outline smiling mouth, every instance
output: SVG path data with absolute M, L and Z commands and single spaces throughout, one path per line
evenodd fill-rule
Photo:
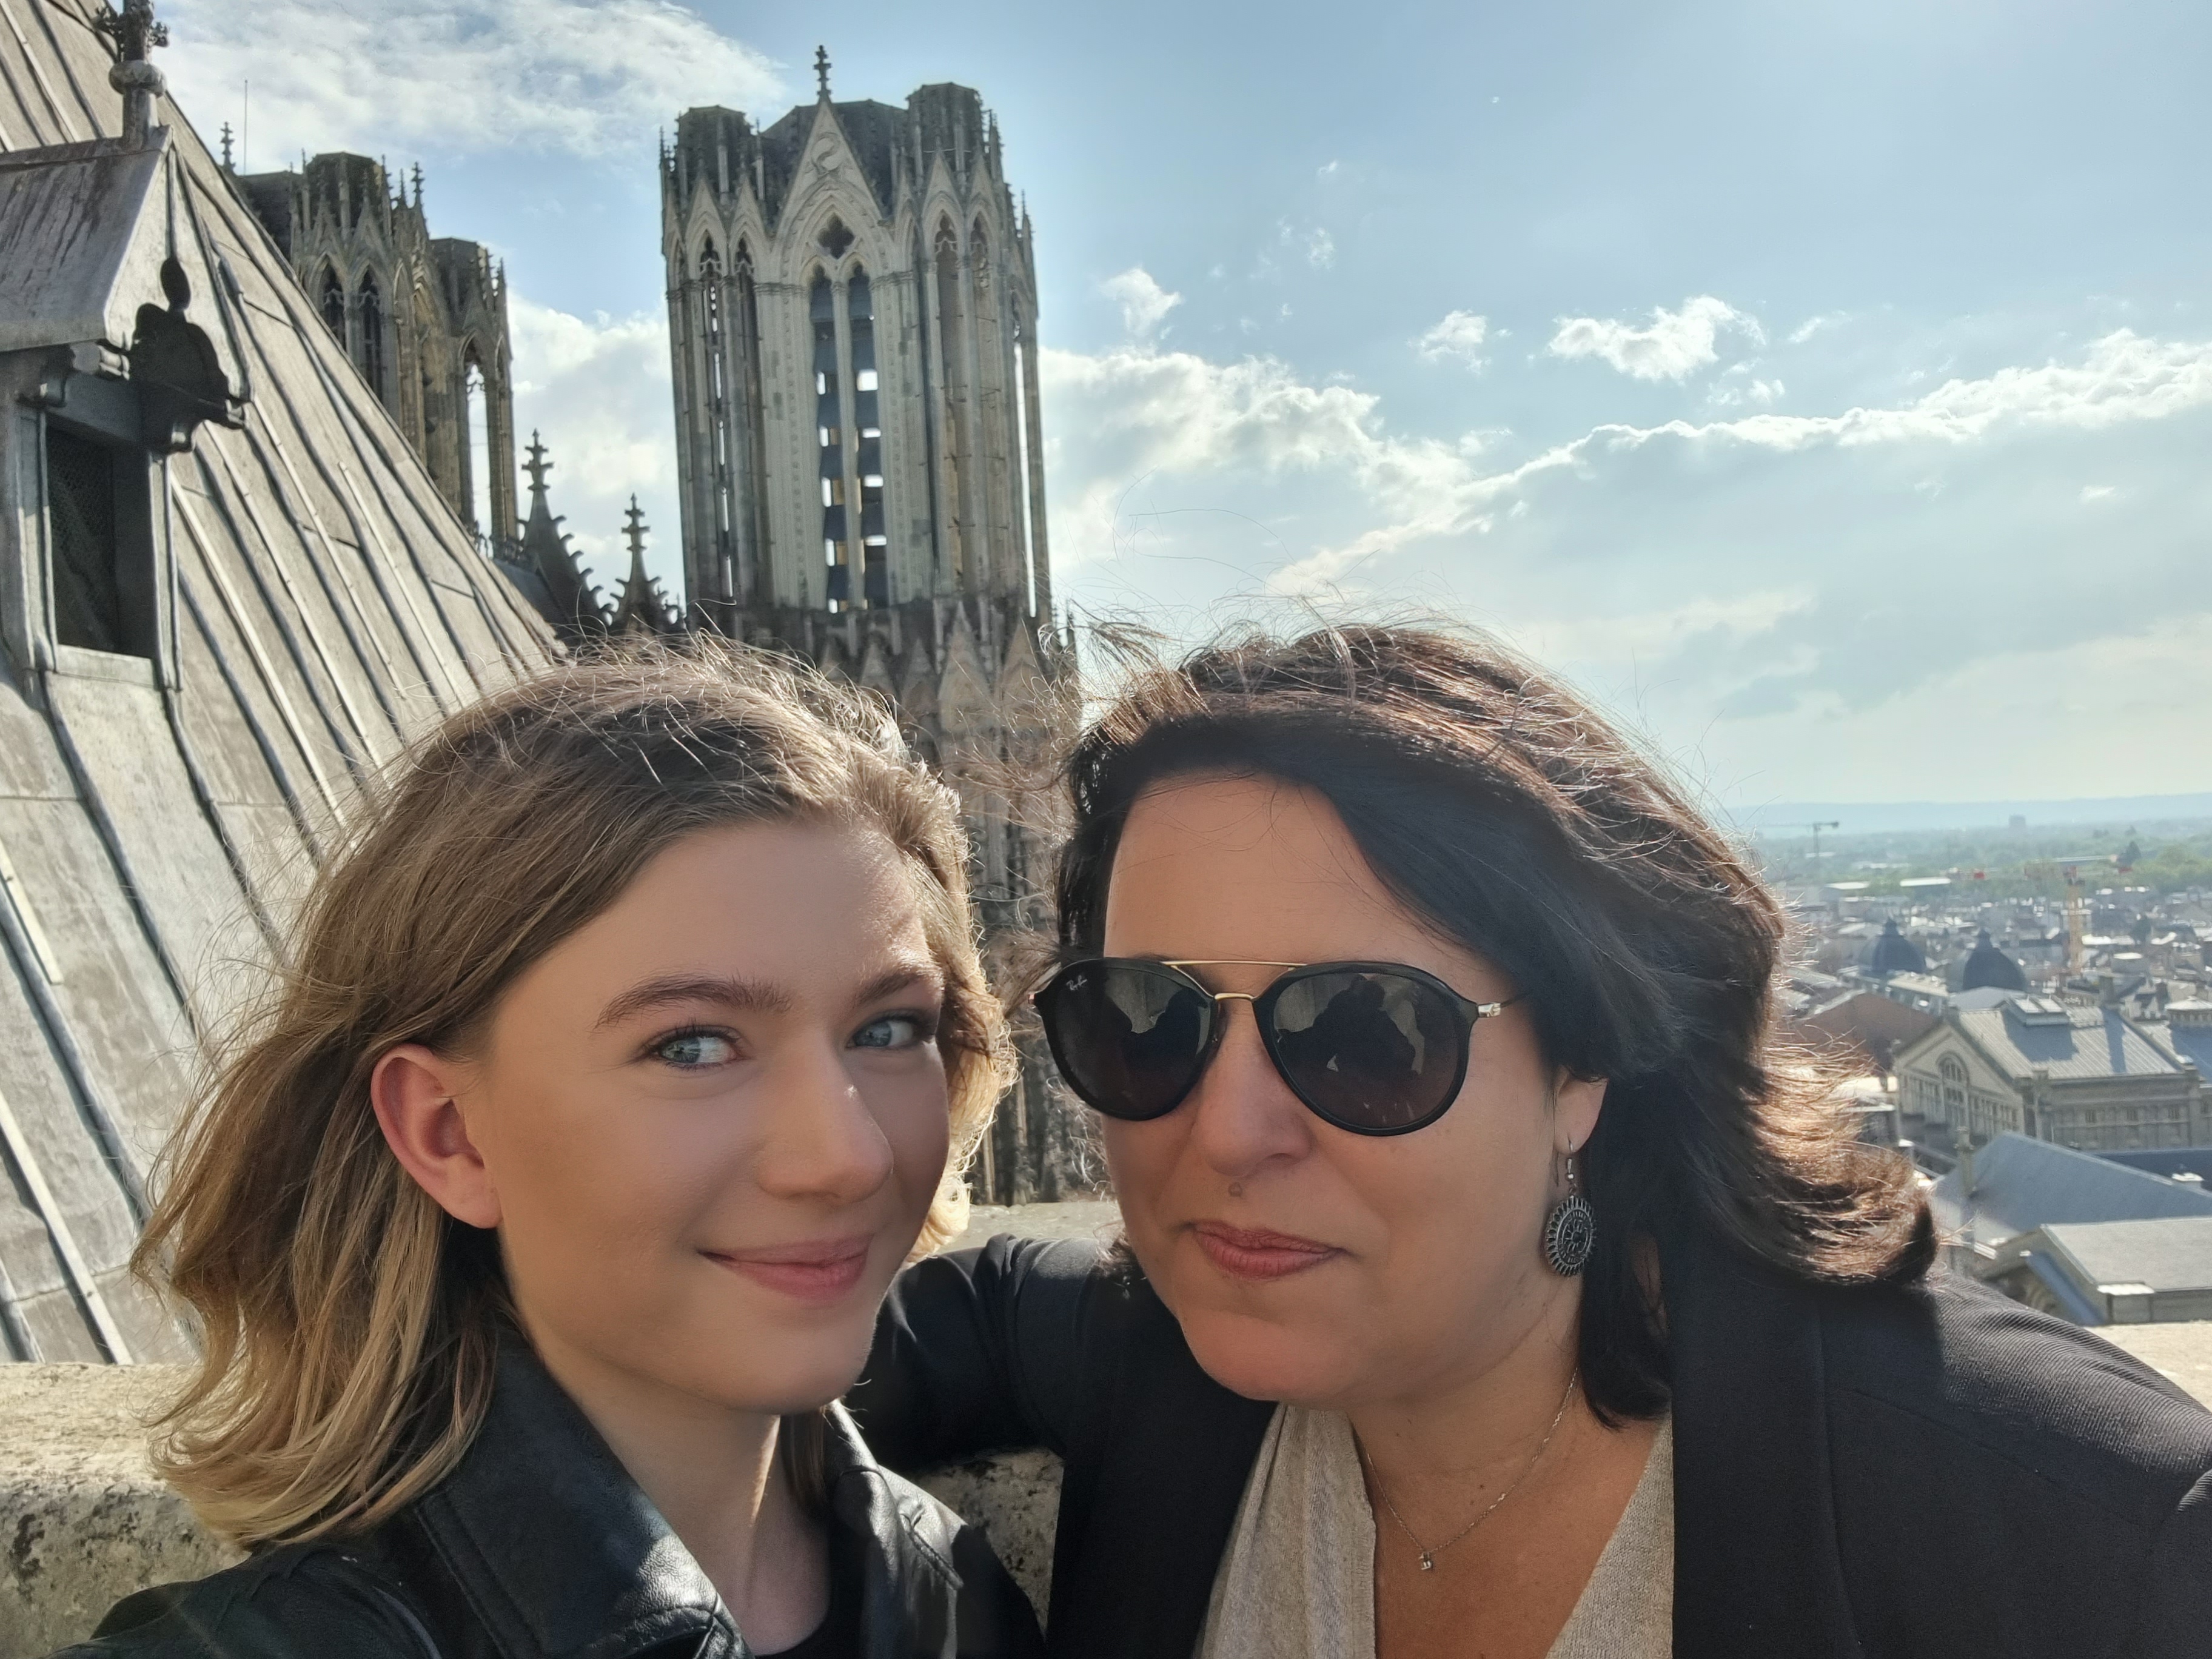
M 1265 1231 L 1235 1228 L 1218 1222 L 1202 1221 L 1191 1225 L 1200 1249 L 1217 1268 L 1235 1279 L 1261 1281 L 1277 1279 L 1312 1268 L 1343 1254 L 1339 1249 L 1310 1239 Z
M 810 1305 L 827 1305 L 842 1299 L 858 1285 L 867 1270 L 872 1237 L 862 1237 L 732 1252 L 702 1251 L 708 1260 L 750 1281 Z

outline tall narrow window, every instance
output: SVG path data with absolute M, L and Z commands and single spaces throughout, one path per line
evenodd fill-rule
M 945 415 L 940 441 L 945 490 L 945 513 L 951 526 L 951 546 L 947 551 L 954 580 L 963 580 L 967 572 L 968 378 L 966 359 L 966 338 L 957 241 L 950 223 L 941 224 L 934 246 L 935 283 Z
M 385 319 L 380 288 L 373 273 L 364 275 L 358 297 L 358 313 L 361 332 L 359 363 L 362 374 L 380 400 L 386 397 L 386 373 Z
M 732 519 L 736 544 L 733 592 L 771 598 L 766 548 L 764 480 L 766 474 L 763 398 L 762 391 L 759 313 L 750 249 L 742 240 L 737 246 L 730 298 L 730 373 L 734 405 L 732 452 Z
M 1025 392 L 1030 369 L 1027 331 L 1018 325 L 1020 308 L 1017 307 L 1018 323 L 1008 417 L 1015 441 L 1013 492 L 1016 519 L 1013 540 L 1024 608 L 1033 617 L 1039 608 L 1036 580 L 1036 555 L 1032 537 L 1034 503 L 1031 496 L 1032 441 Z
M 702 246 L 698 264 L 702 360 L 701 366 L 708 407 L 708 466 L 710 472 L 715 578 L 726 598 L 734 594 L 732 483 L 732 453 L 728 331 L 722 267 L 717 247 L 710 238 Z
M 890 604 L 884 506 L 878 386 L 873 324 L 872 285 L 865 270 L 856 270 L 848 284 L 847 295 L 850 359 L 853 378 L 853 422 L 857 432 L 857 472 L 860 491 L 860 521 L 859 526 L 864 600 L 871 607 Z
M 347 348 L 346 304 L 343 287 L 335 270 L 326 264 L 324 271 L 319 301 L 321 313 L 326 325 L 343 348 Z
M 824 563 L 824 597 L 833 612 L 846 608 L 854 598 L 848 553 L 848 517 L 843 495 L 845 448 L 843 404 L 837 359 L 835 289 L 826 275 L 817 272 L 810 291 L 809 317 L 812 336 L 820 475 L 823 497 L 822 527 Z
M 464 495 L 468 503 L 471 526 L 480 539 L 488 534 L 491 521 L 489 504 L 489 404 L 484 373 L 473 345 L 465 356 L 464 374 L 465 415 L 464 471 Z

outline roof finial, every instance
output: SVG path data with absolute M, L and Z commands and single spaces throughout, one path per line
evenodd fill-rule
M 222 124 L 221 130 L 222 165 L 226 171 L 234 171 L 233 148 L 233 130 L 231 125 L 227 121 Z
M 528 457 L 522 470 L 529 475 L 532 495 L 542 495 L 546 490 L 545 474 L 553 469 L 553 464 L 545 459 L 548 453 L 541 442 L 538 430 L 533 428 L 531 443 L 526 451 Z
M 419 210 L 422 205 L 423 195 L 423 171 L 418 160 L 412 167 L 412 180 L 414 193 L 414 204 Z
M 815 62 L 820 100 L 827 102 L 830 100 L 830 61 L 825 46 L 818 45 Z
M 152 126 L 155 103 L 167 91 L 164 76 L 147 59 L 149 50 L 169 44 L 167 27 L 155 20 L 153 0 L 125 0 L 118 11 L 101 8 L 94 21 L 97 30 L 113 38 L 118 58 L 108 73 L 109 84 L 123 95 L 123 141 L 134 147 L 146 143 Z
M 641 583 L 646 580 L 644 562 L 645 536 L 650 527 L 645 524 L 636 497 L 634 494 L 625 516 L 625 535 L 631 553 L 633 580 Z

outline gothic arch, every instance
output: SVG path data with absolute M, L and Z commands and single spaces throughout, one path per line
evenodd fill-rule
M 322 266 L 321 279 L 318 286 L 318 306 L 325 323 L 343 347 L 347 345 L 346 295 L 344 284 L 333 264 L 326 259 Z
M 386 321 L 382 289 L 374 269 L 363 270 L 357 285 L 357 310 L 360 329 L 358 365 L 363 376 L 380 400 L 386 397 L 386 368 L 388 356 L 386 337 Z

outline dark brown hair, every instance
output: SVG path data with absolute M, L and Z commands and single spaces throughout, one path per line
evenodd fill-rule
M 1601 1121 L 1581 1156 L 1599 1239 L 1585 1273 L 1578 1348 L 1590 1404 L 1605 1417 L 1654 1415 L 1670 1396 L 1664 1320 L 1638 1269 L 1638 1250 L 1697 1233 L 1808 1280 L 1847 1284 L 1910 1279 L 1924 1272 L 1935 1249 L 1926 1205 L 1903 1159 L 1856 1142 L 1856 1120 L 1834 1105 L 1832 1076 L 1779 1038 L 1772 986 L 1788 929 L 1773 895 L 1655 763 L 1559 683 L 1486 639 L 1437 629 L 1364 627 L 1321 629 L 1291 640 L 1256 635 L 1198 650 L 1175 667 L 1140 666 L 1079 738 L 1068 763 L 1074 817 L 1058 877 L 1060 946 L 1073 954 L 1102 948 L 1108 882 L 1122 825 L 1139 795 L 1166 776 L 1207 772 L 1264 776 L 1314 788 L 1331 802 L 1376 874 L 1418 917 L 1497 964 L 1527 997 L 1546 1056 L 1577 1076 L 1608 1081 Z

